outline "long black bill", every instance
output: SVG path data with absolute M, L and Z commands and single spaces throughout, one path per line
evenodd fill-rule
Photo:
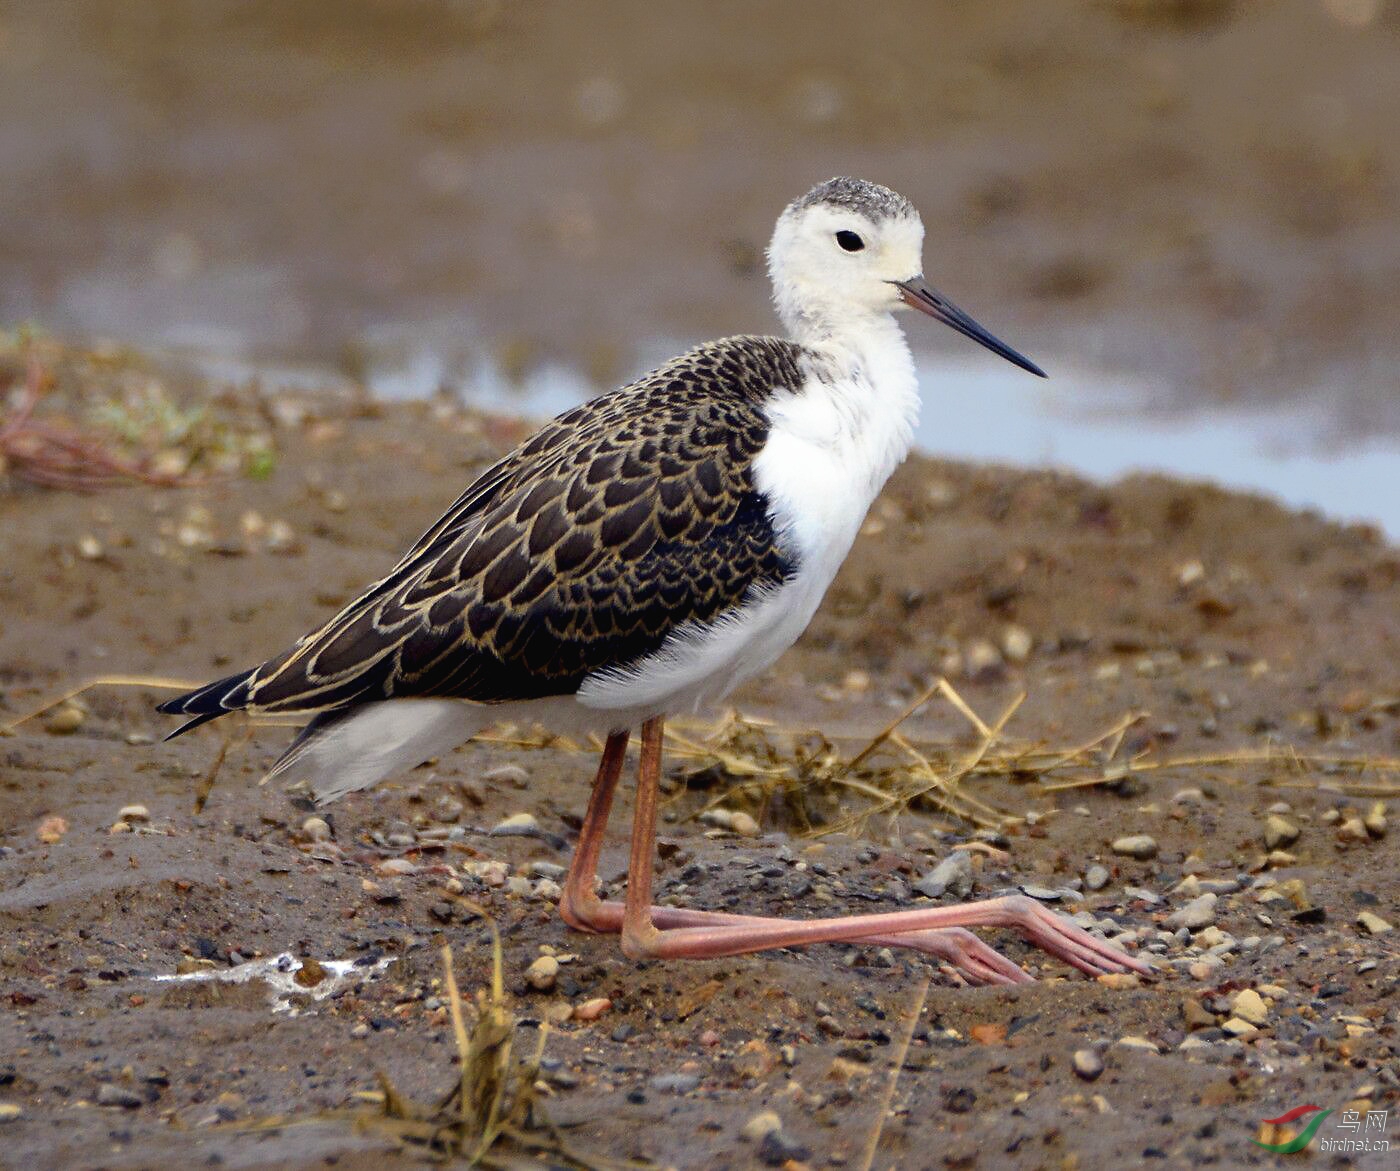
M 977 342 L 1017 366 L 1039 377 L 1047 377 L 1044 371 L 1034 363 L 995 337 L 969 316 L 928 285 L 921 276 L 909 280 L 894 282 L 908 305 L 932 317 Z

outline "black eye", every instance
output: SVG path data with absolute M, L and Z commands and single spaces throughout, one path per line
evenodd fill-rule
M 849 252 L 856 252 L 862 250 L 865 246 L 864 242 L 860 236 L 854 232 L 847 230 L 840 230 L 835 235 L 836 241 L 845 250 Z

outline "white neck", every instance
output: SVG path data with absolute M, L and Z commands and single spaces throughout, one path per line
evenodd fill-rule
M 803 331 L 795 337 L 807 348 L 832 406 L 846 425 L 841 428 L 846 442 L 858 448 L 867 477 L 868 500 L 874 498 L 897 465 L 908 455 L 919 413 L 920 401 L 914 364 L 904 333 L 892 313 L 885 312 L 825 321 L 820 331 Z

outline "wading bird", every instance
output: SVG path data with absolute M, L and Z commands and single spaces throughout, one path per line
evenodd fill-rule
M 970 926 L 1008 926 L 1083 971 L 1150 970 L 1142 962 L 1023 896 L 834 919 L 799 921 L 653 906 L 650 898 L 664 716 L 712 702 L 771 665 L 804 630 L 849 550 L 871 503 L 910 447 L 920 401 L 915 368 L 896 313 L 909 307 L 942 322 L 1036 376 L 1044 373 L 931 288 L 921 273 L 922 222 L 909 200 L 875 183 L 838 177 L 822 183 L 784 209 L 767 252 L 775 302 L 788 338 L 740 336 L 701 345 L 629 385 L 565 412 L 483 474 L 385 577 L 284 654 L 161 705 L 161 711 L 193 717 L 172 736 L 234 710 L 312 716 L 269 776 L 306 787 L 323 803 L 438 755 L 501 719 L 600 734 L 606 741 L 559 910 L 567 923 L 586 931 L 619 932 L 629 957 L 721 956 L 828 941 L 912 947 L 947 960 L 975 983 L 1017 983 L 1031 977 L 971 934 Z M 625 904 L 602 900 L 595 891 L 599 848 L 630 735 L 640 726 L 641 750 Z

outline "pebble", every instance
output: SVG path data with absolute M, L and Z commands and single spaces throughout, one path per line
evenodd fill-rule
M 302 823 L 301 830 L 304 837 L 313 842 L 321 842 L 330 840 L 332 836 L 330 824 L 320 817 L 313 816 L 308 818 Z
M 1104 1070 L 1104 1063 L 1097 1051 L 1091 1048 L 1082 1048 L 1074 1052 L 1072 1059 L 1073 1071 L 1083 1080 L 1092 1082 L 1098 1079 Z
M 1195 787 L 1189 787 L 1177 791 L 1171 798 L 1171 804 L 1192 805 L 1202 805 L 1206 799 L 1202 789 Z
M 695 1089 L 699 1086 L 701 1079 L 699 1075 L 684 1073 L 657 1074 L 648 1079 L 648 1087 L 659 1093 L 671 1093 L 679 1095 L 687 1093 Z
M 54 735 L 68 735 L 77 731 L 84 724 L 85 716 L 83 710 L 75 705 L 69 704 L 60 707 L 45 723 L 45 730 Z
M 1158 1045 L 1146 1037 L 1131 1035 L 1124 1035 L 1115 1042 L 1116 1046 L 1124 1048 L 1133 1049 L 1155 1053 L 1161 1053 Z
M 756 820 L 746 812 L 738 811 L 732 814 L 730 822 L 730 829 L 735 833 L 744 837 L 757 837 L 761 829 Z
M 150 820 L 149 810 L 146 806 L 139 804 L 132 804 L 120 808 L 118 815 L 119 819 L 128 822 L 145 822 Z
M 740 1137 L 745 1141 L 759 1143 L 769 1134 L 782 1129 L 782 1120 L 775 1111 L 762 1111 L 749 1119 L 741 1128 Z
M 322 964 L 311 956 L 302 961 L 301 965 L 294 974 L 293 979 L 298 985 L 309 988 L 317 986 L 325 979 L 327 974 Z
M 1281 816 L 1273 814 L 1265 819 L 1263 834 L 1264 843 L 1267 849 L 1272 850 L 1287 846 L 1296 841 L 1300 835 L 1299 828 Z
M 1003 630 L 1001 638 L 1001 650 L 1007 661 L 1014 663 L 1024 663 L 1028 658 L 1034 646 L 1033 636 L 1025 628 L 1015 624 L 1010 624 Z
M 1357 915 L 1357 922 L 1369 935 L 1376 936 L 1390 932 L 1393 928 L 1391 924 L 1380 916 L 1368 911 L 1364 911 Z
M 1387 828 L 1386 807 L 1383 801 L 1376 801 L 1363 820 L 1364 826 L 1372 836 L 1379 838 L 1385 836 Z
M 362 1039 L 370 1035 L 371 1027 L 366 1023 L 362 1022 L 355 1025 L 350 1032 L 352 1038 L 358 1039 Z
M 1174 929 L 1186 928 L 1194 933 L 1215 923 L 1218 896 L 1210 891 L 1198 896 L 1167 918 L 1168 927 Z
M 954 852 L 940 862 L 932 871 L 912 884 L 912 889 L 917 893 L 929 898 L 937 898 L 948 892 L 955 897 L 963 897 L 970 893 L 972 886 L 972 861 L 968 852 L 959 850 Z
M 12 1122 L 18 1119 L 23 1113 L 21 1106 L 15 1103 L 5 1102 L 0 1102 L 0 1124 Z
M 143 1098 L 132 1090 L 110 1083 L 103 1083 L 98 1089 L 96 1100 L 99 1105 L 110 1107 L 135 1108 L 143 1104 Z
M 491 768 L 481 775 L 481 780 L 489 784 L 506 784 L 521 790 L 527 786 L 529 779 L 529 773 L 522 766 L 511 764 L 505 764 Z
M 1363 820 L 1356 816 L 1351 816 L 1342 821 L 1337 830 L 1337 836 L 1340 841 L 1347 842 L 1361 842 L 1368 841 L 1370 837 Z
M 1155 839 L 1145 834 L 1120 837 L 1111 843 L 1111 849 L 1116 854 L 1132 857 L 1139 860 L 1146 860 L 1156 857 L 1159 848 Z
M 574 1007 L 572 1011 L 573 1019 L 587 1022 L 597 1020 L 612 1008 L 612 1001 L 605 997 L 596 997 L 584 1001 Z
M 1244 989 L 1237 993 L 1230 1006 L 1233 1016 L 1255 1026 L 1262 1026 L 1268 1020 L 1269 1010 L 1262 997 L 1254 989 Z
M 765 1165 L 779 1167 L 800 1166 L 812 1157 L 809 1149 L 795 1140 L 789 1138 L 779 1129 L 768 1133 L 759 1143 L 758 1156 Z
M 527 812 L 519 812 L 509 816 L 489 830 L 491 836 L 526 836 L 536 834 L 539 828 L 537 820 L 533 815 Z
M 1105 887 L 1111 878 L 1109 872 L 1104 866 L 1095 864 L 1085 872 L 1084 879 L 1085 885 L 1089 891 L 1097 891 Z
M 411 875 L 416 873 L 418 869 L 416 864 L 406 858 L 387 858 L 377 863 L 374 868 L 376 872 L 382 875 Z
M 1233 1037 L 1244 1037 L 1251 1036 L 1258 1032 L 1257 1027 L 1244 1019 L 1237 1017 L 1230 1017 L 1221 1027 Z
M 1217 1023 L 1216 1015 L 1208 1010 L 1195 998 L 1188 997 L 1183 1001 L 1182 1010 L 1183 1022 L 1188 1032 L 1206 1028 L 1214 1028 Z
M 44 844 L 55 844 L 66 834 L 69 828 L 69 824 L 66 819 L 58 815 L 53 815 L 43 819 L 36 830 L 36 835 L 39 841 Z
M 546 991 L 551 989 L 555 986 L 560 964 L 554 956 L 546 955 L 541 955 L 532 962 L 526 970 L 525 977 L 528 984 L 537 991 Z
M 266 528 L 264 546 L 269 553 L 292 555 L 301 552 L 301 546 L 293 528 L 286 520 L 279 518 L 271 521 Z

